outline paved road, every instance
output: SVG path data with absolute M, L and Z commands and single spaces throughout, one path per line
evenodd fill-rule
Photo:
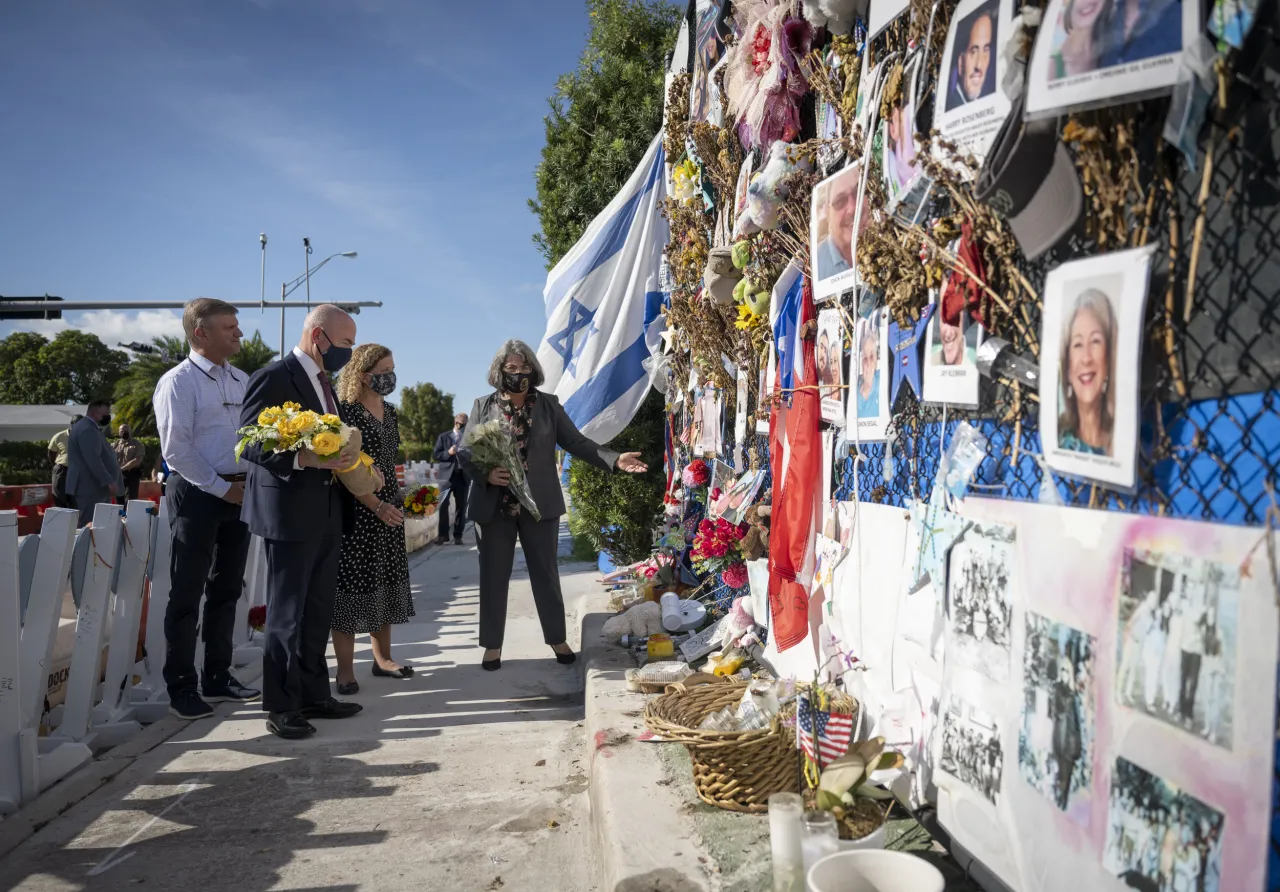
M 35 892 L 157 889 L 202 892 L 263 892 L 280 889 L 336 892 L 441 889 L 452 892 L 588 890 L 595 888 L 583 756 L 581 665 L 562 667 L 543 643 L 519 555 L 502 670 L 495 674 L 480 671 L 476 629 L 478 571 L 475 548 L 447 546 L 410 556 L 418 616 L 413 624 L 397 628 L 395 655 L 420 667 L 408 681 L 371 678 L 367 643 L 357 655 L 363 714 L 348 721 L 319 723 L 320 733 L 306 742 L 284 742 L 266 733 L 260 709 L 223 706 L 214 719 L 195 723 L 139 759 L 110 783 L 71 809 L 0 861 L 0 888 Z M 571 611 L 596 574 L 588 567 L 564 576 L 566 601 Z M 569 616 L 574 647 L 579 623 Z

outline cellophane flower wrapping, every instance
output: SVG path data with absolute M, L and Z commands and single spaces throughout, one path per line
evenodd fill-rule
M 499 467 L 507 469 L 512 477 L 508 487 L 511 491 L 536 520 L 541 520 L 541 515 L 529 487 L 523 462 L 519 456 L 510 424 L 503 419 L 497 419 L 475 425 L 464 437 L 463 448 L 468 450 L 470 463 L 478 470 L 486 475 L 494 469 Z

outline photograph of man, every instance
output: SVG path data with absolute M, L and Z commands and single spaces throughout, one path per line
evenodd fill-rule
M 853 269 L 852 238 L 860 179 L 859 168 L 849 167 L 819 187 L 814 199 L 816 220 L 815 231 L 818 240 L 814 263 L 816 279 L 823 280 Z M 864 215 L 863 226 L 869 219 L 869 215 Z
M 987 3 L 967 17 L 957 28 L 952 53 L 953 65 L 947 95 L 946 111 L 950 111 L 993 94 L 996 87 L 997 3 Z

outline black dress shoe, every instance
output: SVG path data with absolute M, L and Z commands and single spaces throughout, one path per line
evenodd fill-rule
M 345 701 L 339 701 L 331 697 L 323 701 L 305 706 L 299 712 L 302 718 L 310 720 L 321 719 L 338 719 L 351 717 L 363 710 L 362 704 Z
M 501 668 L 501 658 L 491 660 L 484 660 L 481 664 L 483 670 L 490 671 L 496 671 Z
M 577 657 L 575 653 L 571 652 L 567 653 L 554 652 L 556 657 L 557 662 L 563 665 L 570 665 L 576 662 Z
M 222 679 L 213 681 L 206 679 L 203 684 L 202 689 L 203 699 L 209 703 L 233 702 L 248 703 L 260 700 L 261 692 L 256 689 L 249 688 L 239 683 L 234 677 L 228 675 Z
M 284 739 L 300 739 L 308 737 L 314 734 L 316 730 L 298 711 L 289 712 L 273 712 L 269 714 L 266 723 L 268 730 L 275 735 Z
M 406 679 L 414 676 L 414 668 L 411 666 L 402 666 L 393 671 L 384 670 L 375 663 L 372 670 L 372 674 L 376 677 L 386 677 L 400 679 Z M 340 694 L 346 693 L 339 689 Z
M 353 695 L 359 692 L 359 685 L 357 681 L 346 683 L 336 682 L 336 688 L 338 695 L 347 696 Z

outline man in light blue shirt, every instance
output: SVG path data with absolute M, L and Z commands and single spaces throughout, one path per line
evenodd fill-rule
M 192 353 L 160 379 L 153 400 L 163 457 L 171 473 L 165 489 L 173 537 L 170 571 L 171 589 L 165 617 L 166 649 L 164 672 L 172 714 L 190 720 L 212 715 L 211 702 L 253 702 L 261 693 L 240 684 L 231 674 L 236 607 L 241 591 L 251 534 L 240 516 L 246 474 L 234 455 L 248 375 L 230 365 L 229 358 L 239 352 L 241 335 L 234 306 L 219 300 L 202 297 L 185 305 L 183 323 Z M 194 663 L 197 629 L 202 627 L 205 646 L 203 678 L 199 680 Z M 202 595 L 206 599 L 202 624 L 198 613 Z
M 823 211 L 827 234 L 817 246 L 815 260 L 815 278 L 820 281 L 830 278 L 853 268 L 852 247 L 853 227 L 856 214 L 857 196 L 860 180 L 859 167 L 848 167 L 827 185 Z

